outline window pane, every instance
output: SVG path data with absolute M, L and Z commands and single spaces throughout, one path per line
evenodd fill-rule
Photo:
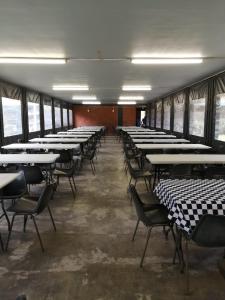
M 169 130 L 170 130 L 170 119 L 171 107 L 171 103 L 168 99 L 168 101 L 164 101 L 164 113 L 163 128 Z
M 72 126 L 73 125 L 73 121 L 72 110 L 69 110 L 69 125 Z
M 55 127 L 57 128 L 61 127 L 61 109 L 59 107 L 55 107 Z
M 52 129 L 52 107 L 49 105 L 44 105 L 44 118 L 45 130 Z
M 151 110 L 151 127 L 154 127 L 155 125 L 155 110 L 153 107 Z
M 174 130 L 175 132 L 179 132 L 183 133 L 184 120 L 185 102 L 184 100 L 175 100 L 174 103 Z
M 204 132 L 205 112 L 206 99 L 202 98 L 200 99 L 190 99 L 189 106 L 189 134 L 199 136 L 204 136 Z
M 215 138 L 216 140 L 225 141 L 225 94 L 220 94 L 216 96 L 216 104 L 215 121 Z
M 64 127 L 68 126 L 68 122 L 67 109 L 64 109 L 63 107 L 63 127 Z
M 161 117 L 162 107 L 162 103 L 160 102 L 161 103 L 157 103 L 156 110 L 156 128 L 161 128 Z
M 21 105 L 21 100 L 17 100 L 8 98 L 2 97 L 3 121 L 4 127 L 4 137 L 5 137 L 22 134 L 22 124 Z
M 28 114 L 29 128 L 29 132 L 33 132 L 40 131 L 40 107 L 39 103 L 29 102 L 28 103 Z

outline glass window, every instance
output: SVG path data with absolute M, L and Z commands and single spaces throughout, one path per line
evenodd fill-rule
M 69 125 L 72 126 L 73 124 L 73 119 L 72 110 L 69 110 Z
M 162 106 L 162 102 L 158 102 L 156 105 L 156 128 L 161 128 L 161 120 Z
M 151 118 L 150 123 L 151 127 L 155 127 L 155 108 L 152 108 L 151 111 Z
M 163 104 L 164 110 L 163 128 L 169 130 L 170 130 L 170 124 L 171 108 L 171 101 L 169 100 L 165 100 Z
M 63 127 L 69 126 L 68 125 L 68 120 L 67 109 L 63 108 Z
M 44 108 L 44 120 L 45 130 L 52 129 L 52 107 L 50 105 L 46 105 L 45 103 Z
M 61 127 L 61 111 L 60 107 L 55 107 L 55 128 L 57 128 Z
M 179 97 L 175 99 L 174 104 L 174 131 L 177 132 L 183 133 L 184 121 L 185 104 L 185 100 L 183 99 L 179 99 Z M 182 98 L 181 96 L 180 98 Z
M 203 137 L 204 135 L 204 131 L 205 115 L 206 98 L 201 98 L 199 99 L 190 99 L 189 106 L 189 134 Z
M 28 102 L 28 114 L 29 128 L 29 132 L 33 132 L 40 131 L 40 107 L 39 103 L 32 102 Z
M 12 99 L 8 98 L 2 97 L 3 121 L 4 127 L 4 137 L 6 137 L 23 134 L 22 133 L 22 119 L 21 104 L 21 100 Z
M 221 141 L 225 141 L 225 94 L 220 94 L 216 96 L 216 103 L 215 120 L 215 139 Z

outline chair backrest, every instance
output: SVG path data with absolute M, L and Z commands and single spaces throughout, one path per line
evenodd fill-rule
M 10 198 L 10 197 L 14 198 L 22 196 L 23 194 L 27 192 L 27 187 L 25 178 L 24 173 L 23 171 L 20 171 L 17 178 L 2 189 L 1 198 Z
M 225 247 L 225 216 L 223 215 L 211 215 L 207 214 L 202 216 L 191 236 L 191 239 L 196 242 L 199 246 L 206 247 Z
M 134 203 L 137 215 L 139 220 L 143 222 L 145 224 L 147 224 L 147 220 L 148 221 L 145 215 L 143 202 L 141 200 L 138 194 L 134 185 L 130 185 L 129 188 L 129 190 L 131 194 L 132 199 Z
M 52 197 L 54 192 L 53 184 L 50 184 L 46 185 L 39 198 L 37 202 L 36 213 L 39 214 L 45 209 Z
M 59 152 L 60 156 L 56 161 L 56 163 L 67 164 L 65 163 L 70 163 L 72 159 L 72 154 L 70 150 L 63 150 Z
M 20 169 L 21 170 L 24 172 L 25 179 L 27 184 L 40 184 L 44 179 L 44 177 L 41 170 L 39 166 L 21 166 Z
M 170 177 L 174 179 L 177 178 L 190 178 L 191 176 L 192 171 L 192 167 L 189 165 L 183 164 L 179 164 L 181 165 L 174 165 L 171 170 L 170 173 Z

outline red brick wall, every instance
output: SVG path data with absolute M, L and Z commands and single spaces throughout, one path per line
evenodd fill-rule
M 123 126 L 135 126 L 136 124 L 136 107 L 134 106 L 124 106 L 123 109 Z
M 115 128 L 116 127 L 118 122 L 117 117 L 118 115 L 117 106 L 102 106 L 104 105 L 99 106 L 89 105 L 91 106 L 83 105 L 77 105 L 73 107 L 74 125 L 75 127 L 84 126 L 95 126 L 102 125 L 107 127 L 109 133 L 113 133 L 113 127 Z
M 117 105 L 113 106 L 106 106 L 102 105 L 98 106 L 90 105 L 91 106 L 83 105 L 77 105 L 73 107 L 74 127 L 85 126 L 95 126 L 102 125 L 107 127 L 109 133 L 112 133 L 114 128 L 118 125 L 118 109 Z M 123 126 L 135 126 L 136 122 L 136 106 L 123 106 Z

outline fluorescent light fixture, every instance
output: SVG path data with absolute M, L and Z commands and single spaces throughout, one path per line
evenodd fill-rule
M 85 91 L 89 90 L 89 87 L 86 85 L 53 85 L 52 89 L 54 90 L 65 91 L 76 91 L 74 90 L 81 91 Z
M 150 85 L 124 85 L 123 87 L 122 85 L 122 90 L 125 91 L 148 91 L 152 89 Z
M 120 95 L 119 100 L 135 100 L 133 101 L 140 100 L 144 100 L 144 97 L 142 96 L 121 96 Z
M 99 101 L 83 101 L 82 104 L 87 105 L 99 105 L 102 103 Z
M 32 58 L 8 57 L 0 57 L 0 64 L 64 64 L 66 63 L 66 59 L 58 58 Z
M 199 64 L 203 62 L 203 59 L 201 58 L 134 58 L 130 61 L 134 64 Z
M 118 101 L 117 104 L 120 105 L 135 105 L 136 103 L 136 101 Z
M 73 96 L 72 99 L 75 100 L 97 100 L 96 96 L 81 95 L 77 95 L 79 96 Z

